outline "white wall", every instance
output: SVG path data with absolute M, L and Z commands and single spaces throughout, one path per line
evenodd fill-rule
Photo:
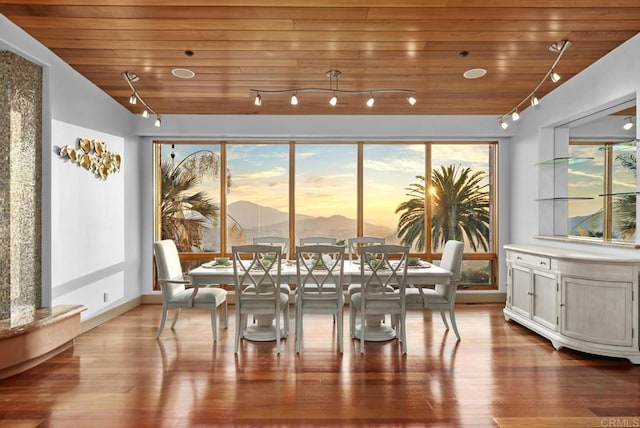
M 0 15 L 0 49 L 12 51 L 43 67 L 43 181 L 42 185 L 43 223 L 42 279 L 43 283 L 43 307 L 61 303 L 84 304 L 89 308 L 81 315 L 84 321 L 108 309 L 140 296 L 143 265 L 141 261 L 141 228 L 142 220 L 140 194 L 142 187 L 140 168 L 140 140 L 132 130 L 132 116 L 128 111 L 4 17 Z M 61 160 L 56 153 L 59 146 L 77 144 L 77 139 L 83 137 L 101 139 L 122 153 L 123 161 L 121 172 L 105 181 L 98 180 L 85 170 Z M 102 300 L 106 291 L 111 299 L 106 303 Z
M 586 70 L 567 81 L 543 98 L 539 109 L 528 108 L 522 115 L 518 125 L 514 127 L 515 134 L 511 140 L 511 169 L 518 172 L 511 175 L 511 187 L 509 194 L 511 217 L 510 241 L 514 243 L 533 243 L 552 246 L 559 246 L 625 257 L 637 254 L 634 250 L 575 243 L 557 242 L 535 239 L 539 229 L 538 220 L 538 203 L 534 200 L 539 196 L 538 182 L 539 167 L 534 164 L 540 159 L 539 153 L 552 153 L 554 127 L 593 113 L 615 104 L 624 99 L 635 98 L 640 90 L 640 34 L 636 36 L 592 65 Z M 569 49 L 580 49 L 579 41 Z

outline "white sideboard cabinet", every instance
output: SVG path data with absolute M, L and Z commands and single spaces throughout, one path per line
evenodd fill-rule
M 635 364 L 640 364 L 640 350 L 638 336 L 639 326 L 639 306 L 638 299 L 640 259 L 621 259 L 597 254 L 536 245 L 514 245 L 506 245 L 507 287 L 507 300 L 504 312 L 505 319 L 517 322 L 548 339 L 557 350 L 565 347 L 593 354 L 627 359 Z

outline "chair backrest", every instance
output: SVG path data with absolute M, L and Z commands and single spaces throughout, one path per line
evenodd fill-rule
M 351 261 L 358 260 L 359 248 L 363 246 L 378 244 L 385 244 L 385 238 L 381 237 L 376 237 L 364 236 L 360 237 L 348 238 L 348 259 Z
M 261 244 L 252 245 L 232 246 L 232 255 L 235 285 L 236 299 L 240 302 L 248 300 L 275 300 L 279 308 L 279 302 L 281 266 L 281 247 Z
M 297 285 L 302 299 L 317 300 L 334 299 L 342 295 L 342 290 L 344 266 L 344 247 L 336 245 L 319 244 L 315 245 L 300 246 L 296 247 L 296 255 Z
M 363 299 L 372 300 L 378 300 L 401 299 L 404 305 L 405 287 L 409 253 L 409 247 L 407 246 L 384 244 L 364 246 L 360 249 L 361 261 L 360 265 L 361 271 L 361 281 L 363 292 Z
M 311 237 L 303 237 L 299 239 L 300 246 L 310 245 L 317 244 L 322 244 L 337 245 L 337 239 L 332 237 L 313 236 Z
M 464 245 L 462 242 L 454 240 L 450 240 L 445 243 L 440 264 L 441 268 L 452 271 L 451 286 L 441 285 L 435 285 L 436 292 L 444 296 L 448 301 L 455 295 L 457 284 L 460 279 L 461 273 L 461 268 L 464 250 Z
M 170 299 L 175 293 L 185 289 L 184 283 L 171 283 L 166 281 L 179 281 L 184 280 L 184 277 L 178 251 L 174 241 L 170 239 L 167 239 L 154 242 L 154 252 L 157 271 L 157 279 L 160 284 L 164 300 Z
M 282 257 L 285 258 L 288 256 L 289 248 L 289 242 L 290 244 L 289 238 L 276 236 L 265 236 L 261 237 L 253 237 L 253 244 L 265 244 L 275 246 L 281 246 L 281 251 Z

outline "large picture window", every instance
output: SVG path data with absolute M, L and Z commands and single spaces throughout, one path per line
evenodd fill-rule
M 331 236 L 341 243 L 352 236 L 382 236 L 387 243 L 408 245 L 414 255 L 438 264 L 445 241 L 454 239 L 465 242 L 462 279 L 463 286 L 479 288 L 497 288 L 496 280 L 495 211 L 496 142 L 291 142 L 208 142 L 158 141 L 156 145 L 157 166 L 156 179 L 156 239 L 172 238 L 177 242 L 186 270 L 217 255 L 230 253 L 232 245 L 251 243 L 255 236 L 278 236 L 290 238 L 292 252 L 302 236 Z

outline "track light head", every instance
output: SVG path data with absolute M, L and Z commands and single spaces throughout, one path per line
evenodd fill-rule
M 373 106 L 375 102 L 375 98 L 371 95 L 366 102 L 366 105 L 369 107 L 373 107 Z
M 519 120 L 520 119 L 520 115 L 519 114 L 516 109 L 516 111 L 513 112 L 511 116 L 513 121 L 514 121 L 514 122 Z
M 550 79 L 553 81 L 551 82 L 557 83 L 561 78 L 561 76 L 552 69 L 550 72 Z
M 129 103 L 133 105 L 137 104 L 137 97 L 135 92 L 130 96 L 129 101 Z
M 567 40 L 562 40 L 557 42 L 550 45 L 548 49 L 552 52 L 554 53 L 558 53 L 562 52 L 567 49 L 572 45 L 571 41 Z
M 262 101 L 262 99 L 259 93 L 257 93 L 255 98 L 254 101 L 254 105 L 259 106 L 261 105 Z
M 296 94 L 294 93 L 291 97 L 290 101 L 291 105 L 298 105 L 298 99 Z
M 408 103 L 413 106 L 414 105 L 415 105 L 417 101 L 415 97 L 411 95 L 410 94 L 407 98 Z
M 334 94 L 329 101 L 329 104 L 332 106 L 336 106 L 337 104 L 338 99 L 336 95 Z
M 161 125 L 161 117 L 158 115 L 154 124 L 155 127 L 160 127 Z
M 508 123 L 503 119 L 505 118 L 500 118 L 499 120 L 499 124 L 502 129 L 505 130 L 509 127 Z
M 631 130 L 634 126 L 633 118 L 630 116 L 625 118 L 625 121 L 623 125 L 623 129 L 626 130 Z
M 539 101 L 535 94 L 532 94 L 531 98 L 530 99 L 531 106 L 535 107 L 539 106 Z
M 142 114 L 142 117 L 146 119 L 149 118 L 149 113 L 148 109 L 145 109 Z

